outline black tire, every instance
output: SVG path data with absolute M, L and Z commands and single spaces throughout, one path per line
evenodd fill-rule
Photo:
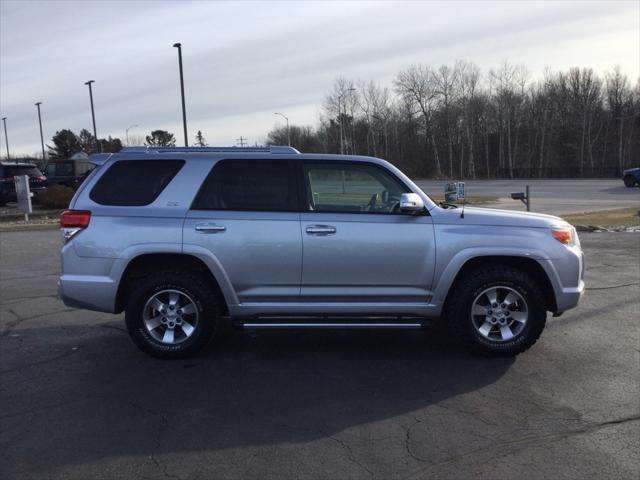
M 215 334 L 217 328 L 219 313 L 219 309 L 216 293 L 200 275 L 182 272 L 152 274 L 137 282 L 128 299 L 125 315 L 125 319 L 128 331 L 134 343 L 145 352 L 155 357 L 165 359 L 183 358 L 194 355 L 203 349 Z M 168 344 L 153 336 L 151 332 L 145 325 L 143 314 L 148 301 L 155 295 L 166 291 L 172 291 L 177 292 L 193 300 L 194 309 L 197 313 L 196 321 L 189 320 L 195 324 L 189 337 L 181 339 L 180 343 Z M 154 330 L 156 335 L 163 333 L 168 327 L 168 323 Z M 175 327 L 176 335 L 187 337 L 186 332 Z
M 623 179 L 625 186 L 631 188 L 629 187 L 634 187 L 636 183 L 636 178 L 631 175 L 625 175 Z
M 445 318 L 454 337 L 473 352 L 497 356 L 514 356 L 527 350 L 537 341 L 545 326 L 546 318 L 545 299 L 540 288 L 534 279 L 525 272 L 519 269 L 504 265 L 480 267 L 467 273 L 460 279 L 455 284 L 445 307 Z M 505 287 L 513 290 L 525 300 L 527 309 L 527 319 L 521 331 L 509 340 L 492 340 L 482 335 L 475 326 L 471 313 L 474 302 L 483 292 L 492 287 Z

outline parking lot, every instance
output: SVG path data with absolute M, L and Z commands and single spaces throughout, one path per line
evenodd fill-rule
M 0 471 L 6 479 L 167 478 L 513 478 L 636 478 L 640 467 L 639 290 L 640 235 L 628 233 L 594 233 L 581 236 L 586 255 L 588 292 L 578 308 L 550 321 L 540 341 L 530 351 L 514 359 L 492 359 L 468 355 L 437 332 L 257 333 L 228 332 L 198 358 L 171 362 L 152 359 L 134 347 L 124 331 L 123 317 L 69 309 L 56 298 L 58 231 L 3 232 L 1 244 L 1 384 Z

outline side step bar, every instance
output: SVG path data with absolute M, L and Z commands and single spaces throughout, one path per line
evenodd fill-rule
M 404 322 L 390 323 L 368 322 L 346 323 L 302 323 L 298 322 L 272 323 L 263 323 L 248 322 L 244 323 L 240 323 L 239 326 L 248 329 L 421 329 L 424 324 L 415 322 L 409 323 Z

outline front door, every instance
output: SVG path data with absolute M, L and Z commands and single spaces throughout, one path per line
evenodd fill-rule
M 406 185 L 385 168 L 376 164 L 361 162 L 309 161 L 303 163 L 302 172 L 305 188 L 301 226 L 303 241 L 303 253 L 301 299 L 314 302 L 427 303 L 430 299 L 435 260 L 435 250 L 433 224 L 430 216 L 405 214 L 399 211 L 400 194 L 410 192 Z

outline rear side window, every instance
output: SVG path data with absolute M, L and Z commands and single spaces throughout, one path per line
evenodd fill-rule
M 148 205 L 154 201 L 184 165 L 184 160 L 122 160 L 114 163 L 98 181 L 90 193 L 90 198 L 95 202 L 103 205 L 124 206 L 141 206 Z
M 221 160 L 214 167 L 205 180 L 192 206 L 193 210 L 272 211 L 293 211 L 295 189 L 293 185 L 293 178 L 288 167 L 288 160 Z

